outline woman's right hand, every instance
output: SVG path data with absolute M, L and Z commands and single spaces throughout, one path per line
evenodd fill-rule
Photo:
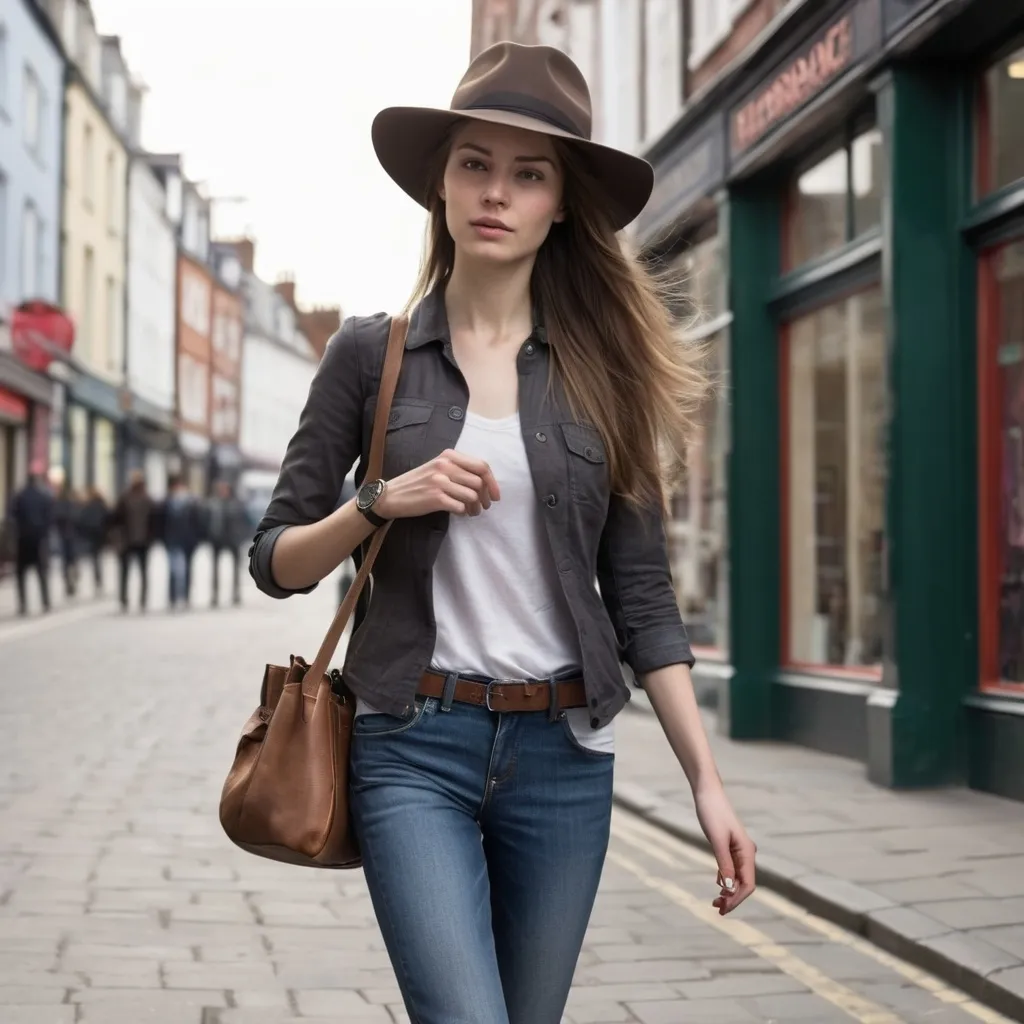
M 385 490 L 376 503 L 375 512 L 387 519 L 416 517 L 439 511 L 445 511 L 453 514 L 476 516 L 500 498 L 499 487 L 486 461 L 449 449 L 432 460 L 387 482 Z

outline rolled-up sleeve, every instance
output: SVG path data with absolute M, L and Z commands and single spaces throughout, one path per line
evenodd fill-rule
M 695 660 L 681 616 L 672 583 L 666 539 L 662 519 L 657 510 L 638 508 L 613 494 L 598 551 L 598 580 L 602 597 L 623 651 L 623 659 L 637 676 L 673 664 L 693 665 Z
M 289 527 L 319 522 L 337 507 L 346 476 L 362 450 L 362 413 L 364 401 L 359 361 L 355 318 L 349 318 L 330 340 L 313 378 L 297 428 L 288 445 L 272 497 L 249 550 L 249 571 L 259 589 L 271 597 L 284 598 L 294 593 L 309 593 L 317 584 L 298 590 L 288 590 L 276 585 L 271 567 L 274 545 L 282 532 Z

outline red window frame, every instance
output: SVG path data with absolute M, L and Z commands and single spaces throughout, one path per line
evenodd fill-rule
M 1024 694 L 1024 683 L 1002 680 L 999 668 L 1000 608 L 999 592 L 1003 573 L 1002 543 L 1002 465 L 1004 453 L 1002 441 L 1003 396 L 998 361 L 1002 315 L 999 286 L 995 268 L 1000 255 L 1010 241 L 985 250 L 978 260 L 977 360 L 978 388 L 978 532 L 979 554 L 979 681 L 981 691 Z

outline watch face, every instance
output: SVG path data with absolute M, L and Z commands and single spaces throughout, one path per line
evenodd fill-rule
M 381 479 L 363 485 L 360 489 L 357 496 L 357 507 L 361 510 L 367 510 L 373 505 L 383 492 L 384 488 L 384 483 Z

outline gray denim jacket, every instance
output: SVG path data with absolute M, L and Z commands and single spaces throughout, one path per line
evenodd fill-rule
M 610 491 L 605 447 L 597 429 L 574 421 L 558 381 L 548 390 L 549 355 L 542 326 L 536 326 L 517 356 L 521 426 L 538 499 L 544 505 L 548 537 L 564 592 L 581 641 L 584 677 L 594 729 L 608 723 L 630 697 L 619 663 L 623 660 L 639 675 L 667 665 L 694 661 L 673 591 L 661 511 L 638 512 Z M 279 599 L 294 593 L 275 585 L 271 571 L 272 548 L 284 528 L 317 522 L 335 510 L 346 474 L 358 458 L 357 479 L 365 472 L 377 393 L 390 324 L 387 314 L 348 319 L 329 343 L 316 373 L 297 430 L 289 444 L 274 493 L 250 550 L 250 571 L 260 590 Z M 342 675 L 353 692 L 383 712 L 402 717 L 412 713 L 419 679 L 433 655 L 436 631 L 432 602 L 432 567 L 448 527 L 448 512 L 395 520 L 375 565 L 372 601 L 348 648 Z M 413 311 L 401 373 L 388 423 L 384 476 L 393 479 L 457 444 L 468 401 L 468 388 L 453 357 L 442 291 L 437 290 Z

